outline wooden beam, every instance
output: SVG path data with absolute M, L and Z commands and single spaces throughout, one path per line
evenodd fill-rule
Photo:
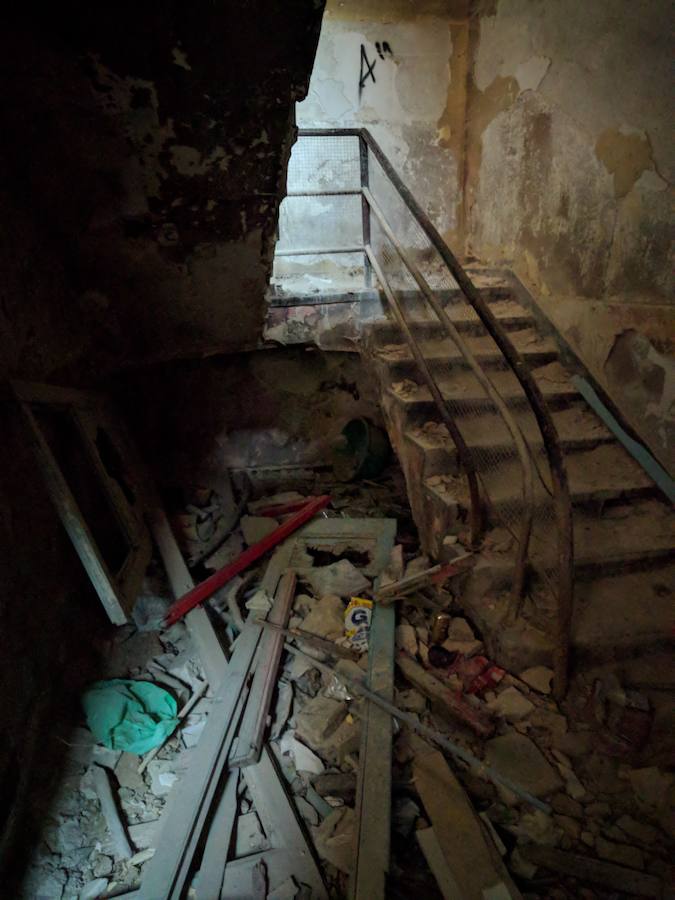
M 207 723 L 198 743 L 191 756 L 189 768 L 174 790 L 170 803 L 163 817 L 164 821 L 156 854 L 148 863 L 140 892 L 141 900 L 180 900 L 187 885 L 193 855 L 207 819 L 233 743 L 243 707 L 245 686 L 261 632 L 260 627 L 249 622 L 237 640 L 225 676 L 217 690 Z
M 294 861 L 293 874 L 298 882 L 309 886 L 312 900 L 327 900 L 328 896 L 321 871 L 305 826 L 288 791 L 270 747 L 265 743 L 259 763 L 243 769 L 243 775 L 252 797 L 255 808 L 262 822 L 266 834 L 274 848 L 284 848 L 284 853 L 292 857 Z
M 258 651 L 256 668 L 247 705 L 240 728 L 236 744 L 230 757 L 230 767 L 245 767 L 259 760 L 271 702 L 278 678 L 278 669 L 284 642 L 284 633 L 267 629 L 263 634 Z M 297 579 L 294 571 L 288 571 L 282 576 L 277 589 L 274 604 L 269 614 L 269 621 L 285 629 L 294 599 Z
M 169 522 L 163 508 L 155 503 L 148 512 L 149 524 L 168 577 L 171 590 L 175 597 L 179 597 L 194 587 L 194 583 L 177 543 Z M 197 607 L 188 614 L 185 620 L 188 630 L 197 650 L 209 684 L 214 687 L 220 684 L 225 675 L 227 667 L 227 657 L 203 607 Z
M 365 701 L 366 708 L 363 716 L 356 801 L 357 823 L 355 867 L 350 883 L 350 897 L 354 900 L 384 900 L 390 853 L 391 803 L 392 718 L 388 712 L 370 701 Z M 390 703 L 394 700 L 394 662 L 395 608 L 375 604 L 370 627 L 368 688 Z
M 459 887 L 462 900 L 484 900 L 484 891 L 503 884 L 508 896 L 514 900 L 522 900 L 489 836 L 484 831 L 483 826 L 463 790 L 440 751 L 433 750 L 421 741 L 416 741 L 417 749 L 413 764 L 413 780 L 430 820 L 444 859 L 454 880 Z
M 238 809 L 238 800 L 237 791 L 239 780 L 239 770 L 233 769 L 228 774 L 225 788 L 218 802 L 210 827 L 198 875 L 196 889 L 196 900 L 218 900 L 221 894 L 231 841 Z

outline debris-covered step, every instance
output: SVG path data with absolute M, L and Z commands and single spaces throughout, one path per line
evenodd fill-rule
M 572 503 L 577 505 L 643 497 L 655 493 L 656 489 L 654 483 L 644 470 L 631 458 L 620 444 L 615 442 L 584 450 L 569 453 L 565 460 Z M 522 471 L 519 461 L 514 458 L 506 461 L 496 459 L 492 470 L 482 466 L 479 470 L 485 491 L 489 497 L 490 505 L 497 508 L 497 521 L 499 521 L 499 506 L 506 504 L 518 504 L 522 488 Z M 552 490 L 550 475 L 542 458 L 534 478 L 534 499 L 537 504 L 548 503 Z
M 466 370 L 459 370 L 438 378 L 437 383 L 444 399 L 451 404 L 453 414 L 483 410 L 494 410 L 493 402 L 487 398 L 482 388 L 472 373 Z M 565 406 L 580 396 L 565 370 L 558 361 L 531 370 L 533 375 L 548 405 L 554 408 Z M 407 379 L 401 382 L 395 382 L 388 390 L 399 403 L 405 407 L 408 414 L 430 416 L 436 408 L 428 386 Z M 527 399 L 514 373 L 508 370 L 491 372 L 492 382 L 504 400 L 515 407 L 527 405 Z
M 574 548 L 575 578 L 577 582 L 605 574 L 620 574 L 624 572 L 657 569 L 675 558 L 673 543 L 672 514 L 666 503 L 654 498 L 608 506 L 600 515 L 589 510 L 577 509 L 574 518 Z M 516 544 L 503 528 L 497 527 L 488 531 L 484 537 L 482 555 L 495 571 L 496 583 L 499 583 L 499 571 L 503 570 L 504 581 L 512 570 Z M 535 570 L 545 569 L 553 571 L 557 561 L 557 545 L 555 533 L 549 520 L 547 529 L 535 528 L 530 557 Z M 535 518 L 535 525 L 542 526 L 542 522 Z
M 513 331 L 510 336 L 512 343 L 525 360 L 532 366 L 543 365 L 558 358 L 558 348 L 552 339 L 540 336 L 532 327 Z M 433 373 L 442 374 L 445 366 L 464 367 L 468 365 L 456 344 L 450 337 L 425 339 L 420 342 L 420 348 Z M 416 364 L 407 343 L 394 343 L 380 346 L 375 353 L 376 358 L 389 367 L 393 379 L 406 378 L 416 371 Z M 467 335 L 465 339 L 467 347 L 484 369 L 505 368 L 507 364 L 501 352 L 489 333 L 477 336 Z
M 552 411 L 552 416 L 563 450 L 567 451 L 589 449 L 604 443 L 613 442 L 615 438 L 602 422 L 583 403 L 576 403 L 567 408 Z M 483 412 L 475 415 L 466 414 L 454 417 L 457 426 L 469 448 L 497 453 L 503 458 L 514 455 L 515 449 L 513 439 L 502 417 L 496 413 Z M 456 464 L 456 453 L 454 444 L 442 422 L 430 420 L 410 425 L 405 432 L 406 439 L 426 455 L 425 474 L 429 476 L 451 471 Z M 512 410 L 515 420 L 531 448 L 538 453 L 543 452 L 543 440 L 534 416 L 527 408 Z
M 502 299 L 490 303 L 490 308 L 502 328 L 511 331 L 529 327 L 535 324 L 531 313 L 513 299 Z M 429 306 L 423 309 L 415 307 L 406 318 L 417 339 L 436 337 L 441 338 L 447 334 Z M 450 319 L 460 332 L 480 334 L 485 333 L 485 327 L 473 308 L 465 303 L 447 303 L 445 309 Z M 401 341 L 401 331 L 393 319 L 388 322 L 378 322 L 373 325 L 370 331 L 373 347 Z
M 673 646 L 673 618 L 675 582 L 675 562 L 649 571 L 627 572 L 579 584 L 575 593 L 575 604 L 572 628 L 572 638 L 575 648 L 587 658 L 613 657 L 616 653 L 660 644 Z

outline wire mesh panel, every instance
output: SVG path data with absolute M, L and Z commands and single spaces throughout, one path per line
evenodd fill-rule
M 292 150 L 287 176 L 287 195 L 280 207 L 278 233 L 273 280 L 276 290 L 287 290 L 299 295 L 359 290 L 364 284 L 363 229 L 361 187 L 362 176 L 359 137 L 354 135 L 326 135 L 316 136 L 300 134 Z
M 323 192 L 346 190 L 359 191 L 361 187 L 359 138 L 353 135 L 341 136 L 308 136 L 300 135 L 292 149 L 287 175 L 287 193 L 312 191 Z
M 541 433 L 521 384 L 468 300 L 464 296 L 440 255 L 377 159 L 370 157 L 369 183 L 372 196 L 397 240 L 445 308 L 445 312 L 505 405 L 509 416 L 522 440 L 518 445 L 502 409 L 468 363 L 459 346 L 446 331 L 374 213 L 371 217 L 371 247 L 410 325 L 417 324 L 420 347 L 432 377 L 440 389 L 448 409 L 470 452 L 481 486 L 490 524 L 505 530 L 505 541 L 515 559 L 521 542 L 529 537 L 529 558 L 555 598 L 554 573 L 557 567 L 555 534 L 556 520 L 550 471 Z M 524 529 L 529 516 L 534 515 L 537 526 L 528 537 Z M 413 378 L 420 383 L 419 397 L 429 396 L 418 372 Z M 540 613 L 545 617 L 555 601 L 540 603 Z M 527 468 L 532 479 L 531 498 L 527 488 Z M 458 484 L 448 484 L 455 497 Z M 400 333 L 398 341 L 403 345 L 405 337 Z M 548 375 L 543 365 L 541 375 Z

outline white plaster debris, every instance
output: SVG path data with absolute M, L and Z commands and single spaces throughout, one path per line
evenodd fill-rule
M 298 772 L 307 772 L 311 774 L 321 774 L 325 769 L 324 764 L 315 753 L 295 738 L 294 730 L 287 730 L 280 740 L 279 745 L 282 754 L 290 756 Z

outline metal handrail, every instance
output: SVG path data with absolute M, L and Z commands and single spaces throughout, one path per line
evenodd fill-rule
M 570 495 L 561 444 L 554 422 L 538 385 L 524 360 L 466 272 L 393 167 L 378 144 L 367 129 L 355 128 L 337 129 L 300 129 L 299 137 L 355 136 L 359 138 L 362 200 L 363 244 L 367 284 L 371 267 L 382 272 L 370 247 L 370 211 L 374 209 L 368 182 L 368 154 L 372 153 L 405 205 L 443 261 L 465 297 L 494 341 L 522 387 L 540 431 L 552 478 L 558 545 L 558 597 L 556 645 L 554 651 L 554 694 L 560 698 L 566 693 L 568 672 L 570 635 L 573 600 L 573 539 Z M 398 241 L 392 241 L 397 252 L 476 376 L 480 366 L 461 340 L 457 343 L 452 324 L 419 271 L 419 278 L 399 250 Z M 387 296 L 398 322 L 405 334 L 418 366 L 421 358 L 424 365 L 420 367 L 427 383 L 435 382 L 389 286 L 380 280 Z M 476 491 L 470 486 L 476 470 L 467 446 L 461 437 L 456 447 L 469 482 L 472 507 Z M 514 582 L 522 584 L 529 533 L 526 538 L 522 530 Z M 517 446 L 522 467 L 525 461 L 519 445 L 522 434 L 516 423 L 512 422 L 520 436 L 517 442 L 513 428 L 506 422 Z M 448 429 L 453 439 L 458 430 L 436 386 L 444 410 L 443 419 L 451 419 L 454 428 Z M 531 484 L 531 460 L 528 453 L 530 477 L 524 475 L 523 498 L 531 495 L 525 485 L 525 479 Z M 489 380 L 484 372 L 479 380 L 486 392 Z M 500 411 L 493 395 L 488 394 Z M 490 381 L 491 390 L 498 393 Z

